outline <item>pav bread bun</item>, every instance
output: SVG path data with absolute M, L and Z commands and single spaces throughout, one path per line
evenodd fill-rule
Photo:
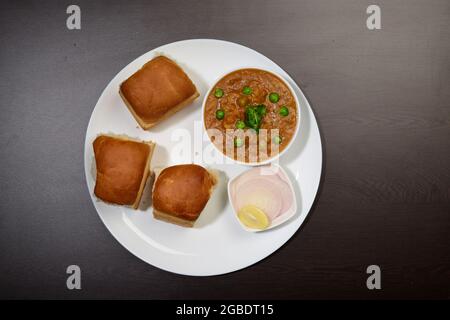
M 119 137 L 107 135 L 100 135 L 94 140 L 93 144 L 96 166 L 96 180 L 94 194 L 100 199 L 106 202 L 121 205 L 128 205 L 137 210 L 143 190 L 150 171 L 149 165 L 155 145 L 153 142 L 139 142 L 126 137 Z
M 199 94 L 194 84 L 184 71 L 175 62 L 164 56 L 158 56 L 145 64 L 142 68 L 132 75 L 120 85 L 119 93 L 129 110 L 143 129 L 149 129 L 161 121 L 183 108 L 197 98 Z
M 216 175 L 202 167 L 194 164 L 186 164 L 182 165 L 176 165 L 163 169 L 157 177 L 154 185 L 152 194 L 153 210 L 154 218 L 186 227 L 192 227 L 200 215 L 209 200 L 213 190 L 218 181 Z

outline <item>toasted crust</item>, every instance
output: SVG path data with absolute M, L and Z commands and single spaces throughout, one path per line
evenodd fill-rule
M 139 124 L 144 129 L 149 129 L 164 119 L 177 112 L 197 98 L 199 94 L 194 84 L 186 74 L 175 62 L 164 56 L 158 56 L 145 64 L 143 67 L 131 76 L 120 85 L 119 93 L 128 108 Z
M 107 202 L 122 205 L 128 205 L 136 209 L 138 208 L 144 187 L 150 172 L 149 166 L 155 145 L 153 142 L 139 142 L 123 136 L 100 135 L 94 140 L 93 145 L 97 170 L 94 194 L 100 199 Z
M 195 220 L 193 221 L 188 220 L 178 217 L 153 209 L 153 214 L 155 219 L 156 219 L 174 224 L 185 227 L 189 227 L 191 228 L 195 225 Z
M 199 95 L 198 91 L 192 96 L 186 100 L 174 107 L 168 110 L 161 118 L 156 121 L 149 122 L 145 122 L 134 110 L 133 108 L 124 95 L 120 89 L 119 93 L 127 107 L 134 117 L 135 119 L 141 127 L 145 130 L 147 130 L 154 126 L 158 123 L 169 117 L 182 109 L 186 106 L 193 102 Z
M 153 211 L 155 218 L 169 222 L 185 226 L 192 226 L 198 218 L 206 205 L 217 182 L 216 176 L 200 166 L 191 164 L 185 165 L 178 165 L 167 168 L 161 171 L 154 184 L 152 195 Z

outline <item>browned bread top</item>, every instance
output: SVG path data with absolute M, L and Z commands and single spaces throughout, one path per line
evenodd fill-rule
M 179 105 L 198 94 L 194 84 L 180 67 L 175 62 L 164 56 L 158 56 L 145 64 L 143 67 L 122 83 L 120 88 L 121 94 L 126 101 L 128 106 L 132 108 L 135 114 L 140 120 L 146 124 L 154 124 Z
M 209 199 L 216 180 L 206 169 L 198 165 L 190 164 L 184 165 L 177 165 L 164 169 L 157 178 L 153 191 L 153 207 L 158 211 L 183 219 L 191 221 L 195 221 L 203 210 Z
M 97 172 L 94 192 L 97 197 L 105 201 L 117 204 L 126 205 L 134 205 L 140 195 L 142 181 L 148 173 L 148 164 L 152 149 L 152 144 L 103 135 L 97 137 L 93 143 Z

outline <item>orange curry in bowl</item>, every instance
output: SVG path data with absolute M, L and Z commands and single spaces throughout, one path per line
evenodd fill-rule
M 204 109 L 204 125 L 211 140 L 220 151 L 232 159 L 247 163 L 258 163 L 274 157 L 286 148 L 294 136 L 297 129 L 298 118 L 296 100 L 293 94 L 285 82 L 271 72 L 248 68 L 234 71 L 221 78 L 212 89 L 206 98 Z

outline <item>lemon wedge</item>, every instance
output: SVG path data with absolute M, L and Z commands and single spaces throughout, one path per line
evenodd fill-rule
M 262 210 L 255 206 L 251 205 L 245 205 L 239 210 L 238 215 L 239 220 L 246 226 L 253 229 L 264 230 L 271 224 L 266 214 Z

